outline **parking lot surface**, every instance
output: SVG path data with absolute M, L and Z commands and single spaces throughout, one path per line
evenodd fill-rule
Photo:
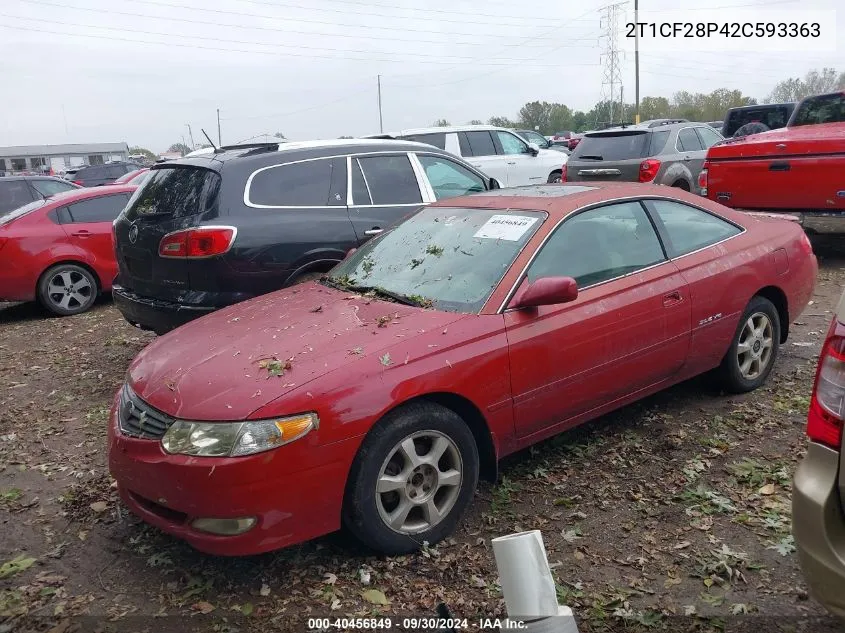
M 814 301 L 794 325 L 766 386 L 742 397 L 719 394 L 706 377 L 690 381 L 505 460 L 498 485 L 483 485 L 455 538 L 413 555 L 391 558 L 373 556 L 341 533 L 266 556 L 234 559 L 208 557 L 136 520 L 121 505 L 106 468 L 105 427 L 109 406 L 130 361 L 154 336 L 130 327 L 106 299 L 89 312 L 72 318 L 48 318 L 34 305 L 0 305 L 0 623 L 68 631 L 66 618 L 85 615 L 104 619 L 104 630 L 188 630 L 303 630 L 306 617 L 433 615 L 440 601 L 472 625 L 480 618 L 505 615 L 489 539 L 520 530 L 541 529 L 557 582 L 560 602 L 574 608 L 581 631 L 624 630 L 841 630 L 807 595 L 790 536 L 790 480 L 805 445 L 804 426 L 818 351 L 845 280 L 845 258 L 840 244 L 819 246 L 820 272 Z

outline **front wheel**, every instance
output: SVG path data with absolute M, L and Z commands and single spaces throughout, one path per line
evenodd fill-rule
M 734 393 L 744 393 L 756 389 L 763 384 L 773 368 L 779 349 L 781 326 L 778 311 L 768 299 L 760 296 L 754 296 L 741 317 L 731 345 L 719 368 L 719 374 L 725 390 Z
M 471 502 L 478 480 L 479 460 L 477 447 L 472 433 L 464 421 L 450 409 L 431 403 L 412 403 L 388 414 L 372 429 L 364 441 L 353 464 L 348 481 L 344 504 L 344 523 L 357 538 L 373 549 L 388 555 L 404 554 L 417 550 L 426 542 L 433 545 L 452 533 Z
M 98 284 L 94 275 L 87 269 L 81 266 L 73 264 L 59 264 L 47 270 L 42 276 L 38 284 L 38 297 L 41 304 L 53 313 L 60 316 L 69 316 L 84 312 L 91 308 L 95 301 L 98 293 Z
M 550 174 L 548 178 L 547 183 L 553 184 L 562 182 L 562 171 L 555 171 Z

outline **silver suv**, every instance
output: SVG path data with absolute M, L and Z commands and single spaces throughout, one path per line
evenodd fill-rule
M 564 180 L 571 182 L 596 180 L 609 181 L 646 182 L 678 187 L 688 191 L 697 191 L 698 175 L 702 168 L 708 148 L 722 140 L 722 135 L 707 124 L 675 119 L 644 121 L 638 125 L 617 127 L 586 133 L 570 156 L 564 172 Z

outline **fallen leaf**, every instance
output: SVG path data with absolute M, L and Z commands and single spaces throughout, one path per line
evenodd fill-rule
M 323 306 L 321 305 L 319 306 L 318 306 L 308 311 L 312 313 L 317 313 L 322 312 L 323 308 Z
M 36 562 L 36 558 L 26 557 L 24 555 L 20 555 L 1 565 L 0 568 L 0 578 L 5 578 L 16 574 L 26 570 Z
M 259 592 L 261 596 L 267 596 L 269 595 L 271 591 L 269 586 L 265 583 L 263 583 Z
M 193 609 L 203 614 L 208 614 L 215 610 L 215 606 L 205 601 L 201 601 L 192 605 Z
M 770 483 L 761 487 L 758 491 L 762 495 L 769 496 L 775 494 L 775 484 Z
M 253 605 L 250 603 L 245 603 L 241 608 L 241 613 L 246 616 L 247 616 L 251 615 L 254 609 Z
M 361 594 L 364 600 L 373 604 L 386 606 L 390 604 L 390 602 L 382 591 L 374 589 L 369 590 L 365 591 Z
M 335 584 L 337 580 L 337 576 L 335 574 L 331 573 L 325 573 L 324 576 L 324 580 L 323 582 L 330 585 L 334 585 Z
M 384 355 L 379 358 L 380 362 L 383 366 L 388 366 L 392 364 L 392 361 L 389 353 L 385 353 Z
M 369 584 L 371 579 L 371 575 L 369 571 L 363 568 L 359 569 L 359 577 L 362 584 L 367 585 Z
M 342 605 L 341 601 L 336 598 L 332 600 L 331 607 L 330 605 L 331 610 L 335 610 L 339 609 Z
M 108 507 L 108 503 L 101 501 L 97 501 L 99 502 L 94 502 L 90 504 L 91 509 L 96 513 L 100 513 L 105 512 Z

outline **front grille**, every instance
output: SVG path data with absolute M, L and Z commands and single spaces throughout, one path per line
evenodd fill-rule
M 121 393 L 119 415 L 119 428 L 124 435 L 144 439 L 150 439 L 157 440 L 162 438 L 175 419 L 149 406 L 134 393 L 128 385 L 124 385 Z

